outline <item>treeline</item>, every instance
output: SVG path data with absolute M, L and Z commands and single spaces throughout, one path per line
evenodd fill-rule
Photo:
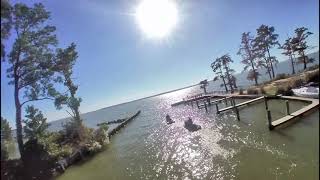
M 306 39 L 314 33 L 309 32 L 307 28 L 303 27 L 295 29 L 293 37 L 288 37 L 283 44 L 278 43 L 278 39 L 279 35 L 275 33 L 275 29 L 273 26 L 261 25 L 256 31 L 256 35 L 253 35 L 249 32 L 243 32 L 241 39 L 241 43 L 237 55 L 240 55 L 242 58 L 241 62 L 244 66 L 243 71 L 248 71 L 247 80 L 254 81 L 255 85 L 259 85 L 259 76 L 262 76 L 257 70 L 258 68 L 262 68 L 266 70 L 266 72 L 271 80 L 276 77 L 275 70 L 276 66 L 278 62 L 277 58 L 271 54 L 271 50 L 275 48 L 281 49 L 283 54 L 289 57 L 290 61 L 290 65 L 292 69 L 292 74 L 295 74 L 296 72 L 294 68 L 295 63 L 299 64 L 303 64 L 305 69 L 307 68 L 307 64 L 312 63 L 314 59 L 307 57 L 305 51 L 311 48 L 307 43 Z M 229 54 L 226 54 L 222 56 L 217 58 L 212 62 L 211 67 L 215 74 L 214 81 L 221 79 L 223 83 L 220 87 L 224 87 L 225 91 L 233 93 L 236 88 L 237 90 L 236 79 L 234 75 L 233 75 L 235 71 L 229 67 L 233 62 Z M 296 59 L 296 55 L 298 57 L 296 61 L 293 59 Z
M 19 167 L 25 170 L 22 176 L 32 177 L 43 176 L 44 172 L 50 173 L 50 168 L 48 164 L 52 165 L 52 163 L 71 154 L 72 150 L 80 146 L 95 146 L 98 138 L 102 145 L 105 138 L 97 137 L 92 129 L 85 127 L 81 118 L 79 109 L 82 99 L 77 96 L 78 86 L 74 83 L 73 72 L 74 66 L 77 60 L 78 56 L 76 49 L 76 44 L 72 43 L 67 48 L 62 48 L 58 47 L 58 39 L 56 35 L 56 27 L 49 23 L 50 14 L 41 3 L 36 3 L 32 7 L 22 3 L 18 3 L 11 5 L 7 0 L 1 0 L 1 61 L 8 66 L 6 73 L 9 80 L 9 85 L 13 86 L 14 90 L 14 103 L 16 128 L 16 134 L 21 160 Z M 65 109 L 70 115 L 70 121 L 63 125 L 63 129 L 59 133 L 55 132 L 49 132 L 47 129 L 49 125 L 41 111 L 33 105 L 33 102 L 44 100 L 52 101 L 58 110 Z M 1 144 L 11 139 L 11 132 L 10 127 L 6 120 L 1 117 Z M 12 46 L 6 46 L 5 42 L 9 39 L 13 41 Z M 1 156 L 1 160 L 6 160 L 8 156 Z M 45 158 L 51 163 L 43 162 Z M 107 133 L 97 133 L 101 136 Z M 105 126 L 103 132 L 108 128 Z M 6 150 L 1 148 L 1 152 Z M 34 160 L 39 160 L 38 164 Z M 23 110 L 25 110 L 23 119 Z

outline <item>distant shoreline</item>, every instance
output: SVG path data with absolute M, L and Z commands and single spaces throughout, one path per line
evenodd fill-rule
M 185 89 L 199 85 L 200 84 L 195 84 L 193 85 L 192 85 L 176 89 L 160 93 L 153 95 L 152 95 L 145 97 L 129 101 L 113 105 L 98 109 L 98 110 L 91 111 L 89 112 L 94 112 L 99 110 L 112 107 L 125 104 L 140 100 L 141 100 L 153 97 L 165 94 L 177 91 Z M 88 113 L 87 111 L 86 113 L 82 113 L 84 114 Z

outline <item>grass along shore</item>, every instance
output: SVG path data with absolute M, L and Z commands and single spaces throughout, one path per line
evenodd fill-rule
M 247 90 L 241 89 L 239 90 L 238 94 L 242 95 L 243 94 L 257 94 L 276 95 L 280 94 L 285 95 L 293 95 L 292 89 L 300 87 L 307 84 L 311 82 L 315 82 L 319 83 L 319 65 L 315 65 L 315 66 L 310 67 L 304 71 L 292 75 L 286 74 L 278 74 L 275 79 L 273 79 L 269 81 L 264 82 L 257 86 L 252 86 L 246 89 Z

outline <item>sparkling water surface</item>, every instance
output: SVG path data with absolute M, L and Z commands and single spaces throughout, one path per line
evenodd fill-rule
M 289 179 L 319 179 L 319 110 L 285 128 L 269 131 L 265 112 L 264 101 L 240 108 L 240 121 L 237 121 L 235 114 L 231 112 L 216 114 L 214 106 L 209 107 L 207 114 L 204 109 L 183 105 L 171 107 L 172 103 L 179 101 L 185 97 L 199 92 L 197 87 L 174 92 L 103 109 L 82 115 L 86 124 L 91 127 L 95 127 L 98 122 L 120 118 L 133 114 L 140 109 L 142 113 L 117 134 L 111 138 L 111 144 L 102 152 L 89 159 L 85 162 L 74 165 L 57 179 L 66 180 L 74 179 L 78 180 L 99 179 L 229 179 Z M 274 120 L 285 115 L 285 100 L 270 100 L 269 105 Z M 190 132 L 183 127 L 185 121 L 190 116 L 195 123 L 202 126 L 201 130 L 194 132 Z M 289 101 L 291 113 L 292 112 L 308 104 L 296 101 Z M 176 122 L 168 126 L 165 121 L 166 113 Z M 237 102 L 247 101 L 238 99 Z M 220 108 L 226 106 L 221 103 Z

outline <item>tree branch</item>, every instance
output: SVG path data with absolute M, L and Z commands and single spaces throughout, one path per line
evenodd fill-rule
M 32 101 L 47 100 L 45 99 L 50 100 L 55 100 L 52 98 L 46 97 L 44 98 L 40 98 L 28 100 L 22 103 L 21 102 L 21 106 L 20 104 L 21 108 L 24 104 Z

